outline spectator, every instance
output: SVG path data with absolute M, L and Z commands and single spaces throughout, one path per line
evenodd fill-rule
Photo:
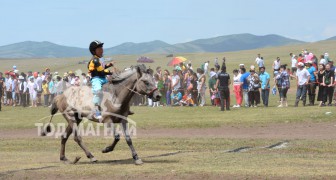
M 9 72 L 6 72 L 5 75 L 6 79 L 5 77 L 5 82 L 6 96 L 7 100 L 6 105 L 12 106 L 12 87 L 13 81 L 12 76 L 10 76 Z
M 307 105 L 306 104 L 307 84 L 308 85 L 310 78 L 310 74 L 307 69 L 304 68 L 304 64 L 301 62 L 298 63 L 298 68 L 296 76 L 297 76 L 297 89 L 296 96 L 295 107 L 298 107 L 299 101 L 302 100 L 303 102 L 303 106 Z
M 326 64 L 328 63 L 326 59 L 325 60 L 324 55 L 322 55 L 320 56 L 320 60 L 319 64 L 327 65 Z
M 174 89 L 171 97 L 172 101 L 174 106 L 181 105 L 179 103 L 182 98 L 182 95 L 178 90 Z
M 259 54 L 257 54 L 257 56 L 255 60 L 255 62 L 258 66 L 260 59 L 261 61 L 261 55 Z
M 325 86 L 323 84 L 323 79 L 325 75 L 325 65 L 322 63 L 320 63 L 319 66 L 319 70 L 316 74 L 318 87 L 318 92 L 317 101 L 320 101 L 319 106 L 322 106 L 323 102 L 323 97 Z
M 264 67 L 264 60 L 262 56 L 261 58 L 259 53 L 258 56 L 256 59 L 256 63 L 258 67 L 259 68 Z
M 164 93 L 165 91 L 164 95 L 166 96 L 166 105 L 169 106 L 171 105 L 171 79 L 170 79 L 168 70 L 166 70 L 165 69 L 163 78 L 164 82 Z
M 216 84 L 216 90 L 217 88 L 220 94 L 221 107 L 221 111 L 224 111 L 224 106 L 225 106 L 227 111 L 230 110 L 230 94 L 229 85 L 231 84 L 230 75 L 226 72 L 226 68 L 225 61 L 224 61 L 221 68 L 221 72 L 218 75 L 217 81 Z
M 217 56 L 214 60 L 215 67 L 220 64 L 218 62 L 218 57 Z
M 86 75 L 87 74 L 83 73 L 81 75 L 82 82 L 81 80 L 82 83 L 80 84 L 83 86 L 87 86 L 88 82 L 88 78 L 87 80 Z
M 254 69 L 251 69 L 250 72 L 250 74 L 247 79 L 248 79 L 249 84 L 248 88 L 248 92 L 249 104 L 251 107 L 257 107 L 260 102 L 260 91 L 259 93 L 260 83 L 259 76 L 256 74 Z
M 43 78 L 39 77 L 39 73 L 37 72 L 35 72 L 33 73 L 34 81 L 35 82 L 37 86 L 36 105 L 41 105 L 42 88 L 42 79 Z
M 2 97 L 3 93 L 4 79 L 2 76 L 2 72 L 0 72 L 0 112 L 2 108 Z
M 290 52 L 291 60 L 291 71 L 293 76 L 296 72 L 297 70 L 297 56 L 296 56 L 291 53 Z
M 28 83 L 29 92 L 30 94 L 30 98 L 32 102 L 31 106 L 29 107 L 37 107 L 37 90 L 38 86 L 36 82 L 34 82 L 34 78 L 32 77 Z
M 276 76 L 279 72 L 281 64 L 280 59 L 278 56 L 277 58 L 273 63 L 272 68 L 273 66 L 274 73 L 273 74 L 275 78 Z
M 50 94 L 48 84 L 46 80 L 43 80 L 42 83 L 42 92 L 44 96 L 44 107 L 48 107 L 49 105 L 49 98 Z
M 200 104 L 198 105 L 203 106 L 204 106 L 206 102 L 205 99 L 206 83 L 205 85 L 206 80 L 205 73 L 202 69 L 199 69 L 198 87 L 197 89 L 198 89 L 199 96 L 200 100 Z
M 316 93 L 316 76 L 315 78 L 316 69 L 313 65 L 313 63 L 310 59 L 309 61 L 307 61 L 306 65 L 308 69 L 307 69 L 310 74 L 310 78 L 309 82 L 307 86 L 307 89 L 309 97 L 309 104 L 310 106 L 314 106 L 315 99 Z
M 55 90 L 56 96 L 59 95 L 63 94 L 63 81 L 61 77 L 59 76 L 56 77 Z
M 196 73 L 192 73 L 191 86 L 190 88 L 191 90 L 192 99 L 194 103 L 194 106 L 197 106 L 198 104 L 198 88 L 197 90 L 198 84 L 198 78 Z
M 213 71 L 210 72 L 210 77 L 208 83 L 209 88 L 209 92 L 211 99 L 211 105 L 214 105 L 214 97 L 215 97 L 217 92 L 215 87 L 216 83 L 216 73 Z
M 28 85 L 23 76 L 19 76 L 19 85 L 18 85 L 21 98 L 21 102 L 20 104 L 24 107 L 25 107 L 30 103 L 28 102 L 27 101 L 27 93 Z
M 261 95 L 264 107 L 268 107 L 269 94 L 270 88 L 270 75 L 265 71 L 265 67 L 261 67 L 259 71 L 260 71 L 260 75 L 259 76 L 261 83 Z
M 334 71 L 331 71 L 330 63 L 325 66 L 326 67 L 325 72 L 325 74 L 323 78 L 323 82 L 322 84 L 325 88 L 324 87 L 323 100 L 322 106 L 324 106 L 328 99 L 329 100 L 328 105 L 328 106 L 332 106 L 332 100 L 334 89 L 333 85 L 334 83 Z
M 299 54 L 299 56 L 297 60 L 299 64 L 300 62 L 304 63 L 304 59 L 302 54 Z
M 286 107 L 288 106 L 287 99 L 287 94 L 288 90 L 290 87 L 289 75 L 286 70 L 286 65 L 281 65 L 280 68 L 280 72 L 276 77 L 276 78 L 281 86 L 281 91 L 279 92 L 281 100 L 280 101 L 280 105 L 277 107 Z
M 245 68 L 241 68 L 240 71 L 241 69 L 241 79 L 240 77 L 241 86 L 243 90 L 243 95 L 245 106 L 245 107 L 249 107 L 250 106 L 249 102 L 249 98 L 248 93 L 249 83 L 247 79 L 250 75 L 250 74 L 248 71 L 247 73 Z
M 207 75 L 208 73 L 209 61 L 206 61 L 204 64 L 204 75 Z
M 50 95 L 49 99 L 50 99 L 49 103 L 51 106 L 51 102 L 52 103 L 56 93 L 54 81 L 50 75 L 47 79 L 48 87 Z
M 155 85 L 159 92 L 160 90 L 161 92 L 162 87 L 163 86 L 159 87 L 159 83 L 160 79 L 159 74 L 155 74 L 154 77 L 154 79 Z M 153 107 L 157 106 L 158 108 L 159 106 L 159 102 L 157 101 L 158 102 L 153 102 Z
M 177 71 L 175 68 L 173 71 L 172 82 L 171 89 L 174 90 L 179 90 L 180 86 L 180 78 L 177 73 Z
M 17 105 L 17 101 L 16 97 L 17 99 L 18 89 L 18 81 L 15 74 L 12 74 L 11 76 L 13 80 L 12 83 L 12 102 L 14 107 Z
M 242 103 L 242 96 L 241 81 L 240 82 L 241 75 L 237 69 L 236 69 L 234 70 L 233 71 L 234 76 L 233 79 L 233 92 L 235 93 L 236 103 L 237 104 L 233 105 L 233 108 L 240 108 Z

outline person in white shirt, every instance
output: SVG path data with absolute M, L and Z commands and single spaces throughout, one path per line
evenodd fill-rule
M 255 61 L 258 67 L 258 69 L 262 67 L 264 67 L 264 60 L 262 56 L 261 58 L 259 53 Z
M 280 59 L 278 56 L 277 59 L 274 61 L 272 66 L 274 71 L 274 77 L 276 77 L 279 72 L 281 64 Z
M 177 73 L 177 70 L 173 70 L 172 82 L 171 89 L 174 90 L 179 90 L 180 86 L 181 88 L 180 83 L 180 78 Z
M 207 61 L 206 63 L 205 61 L 204 68 L 204 74 L 208 74 L 209 61 Z
M 13 99 L 12 98 L 12 88 L 13 80 L 12 76 L 9 75 L 9 73 L 6 73 L 5 76 L 6 76 L 5 83 L 5 87 L 7 100 L 6 104 L 10 106 L 12 106 Z
M 291 61 L 291 70 L 293 76 L 296 72 L 297 70 L 297 56 L 292 53 L 290 53 Z
M 296 96 L 295 107 L 298 107 L 298 104 L 301 98 L 302 102 L 303 100 L 303 106 L 307 105 L 306 104 L 307 84 L 308 85 L 310 78 L 310 74 L 306 68 L 305 68 L 303 63 L 301 62 L 299 62 L 298 65 L 298 69 L 296 74 L 297 78 L 297 89 Z
M 37 83 L 34 82 L 34 78 L 30 78 L 30 81 L 28 83 L 28 87 L 30 95 L 30 98 L 32 103 L 31 107 L 37 107 L 37 90 L 38 86 Z
M 258 64 L 258 63 L 261 58 L 260 54 L 258 54 L 255 60 L 255 63 Z

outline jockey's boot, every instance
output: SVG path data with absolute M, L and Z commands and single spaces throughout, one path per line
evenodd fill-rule
M 101 109 L 99 105 L 95 105 L 96 109 L 95 110 L 94 116 L 93 117 L 99 121 L 100 123 L 104 120 L 103 119 L 101 112 Z

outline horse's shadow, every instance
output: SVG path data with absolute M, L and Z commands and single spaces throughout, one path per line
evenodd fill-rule
M 156 155 L 143 157 L 142 161 L 145 163 L 151 164 L 152 163 L 177 163 L 180 161 L 176 160 L 169 160 L 165 159 L 159 160 L 154 160 L 150 158 L 154 158 L 161 157 L 172 156 L 178 154 L 183 153 L 182 151 L 178 151 L 176 152 L 171 153 L 167 153 Z M 90 162 L 79 162 L 76 164 L 133 164 L 134 162 L 135 161 L 131 158 L 127 158 L 129 159 L 110 160 L 106 160 L 98 161 L 94 163 Z

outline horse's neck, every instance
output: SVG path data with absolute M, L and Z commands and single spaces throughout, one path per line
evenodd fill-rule
M 115 96 L 120 100 L 118 101 L 123 103 L 121 104 L 129 104 L 130 101 L 133 96 L 135 91 L 135 87 L 137 82 L 137 74 L 133 74 L 133 75 L 126 79 L 122 82 L 118 84 L 112 84 L 112 86 L 114 90 Z

